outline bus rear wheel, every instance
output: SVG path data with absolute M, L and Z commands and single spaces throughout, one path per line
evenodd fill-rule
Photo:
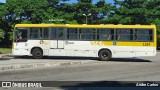
M 32 57 L 35 59 L 42 59 L 43 57 L 43 53 L 41 49 L 39 48 L 35 48 L 32 53 Z
M 99 59 L 102 61 L 109 61 L 111 59 L 112 55 L 110 51 L 108 50 L 101 50 L 99 53 Z

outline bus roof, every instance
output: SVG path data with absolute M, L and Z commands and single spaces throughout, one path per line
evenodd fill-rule
M 15 27 L 61 27 L 76 28 L 155 28 L 157 27 L 153 24 L 154 25 L 142 25 L 138 24 L 134 25 L 128 25 L 116 24 L 118 25 L 110 24 L 106 24 L 94 25 L 80 24 L 16 24 Z

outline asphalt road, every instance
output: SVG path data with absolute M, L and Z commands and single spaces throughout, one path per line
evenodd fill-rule
M 0 72 L 0 81 L 90 81 L 94 82 L 111 81 L 160 81 L 160 53 L 159 53 L 154 57 L 149 57 L 134 59 L 112 59 L 112 60 L 107 62 L 105 61 L 97 61 L 97 63 L 86 64 L 80 65 L 75 65 L 59 67 L 54 68 L 50 67 L 48 68 L 32 69 L 14 70 L 8 71 L 4 71 Z M 64 88 L 59 87 L 55 89 L 62 89 Z M 34 90 L 40 90 L 38 88 L 34 88 Z M 29 90 L 33 89 L 31 88 L 29 88 Z M 48 88 L 47 90 L 50 89 L 52 88 Z M 16 88 L 13 89 L 17 90 Z

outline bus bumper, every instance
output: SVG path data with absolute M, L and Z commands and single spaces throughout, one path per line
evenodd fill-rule
M 28 49 L 18 49 L 14 48 L 16 49 L 12 49 L 12 54 L 15 55 L 21 55 L 19 56 L 24 55 L 30 55 L 30 50 Z

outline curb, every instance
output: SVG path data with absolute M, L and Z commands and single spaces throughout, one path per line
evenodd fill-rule
M 13 56 L 14 57 L 11 56 L 7 57 L 9 56 L 0 56 L 0 60 L 4 58 L 7 59 L 13 59 L 15 57 Z
M 20 64 L 10 65 L 0 66 L 0 70 L 6 70 L 19 69 L 32 68 L 45 67 L 57 67 L 64 66 L 77 65 L 91 63 L 97 63 L 97 61 L 80 61 L 78 62 L 68 62 L 54 63 L 40 63 L 26 64 Z
M 0 57 L 14 57 L 14 55 L 8 54 L 0 54 Z
M 14 55 L 8 54 L 0 54 L 0 60 L 7 60 L 5 59 L 9 60 L 7 59 L 13 59 L 14 57 Z

